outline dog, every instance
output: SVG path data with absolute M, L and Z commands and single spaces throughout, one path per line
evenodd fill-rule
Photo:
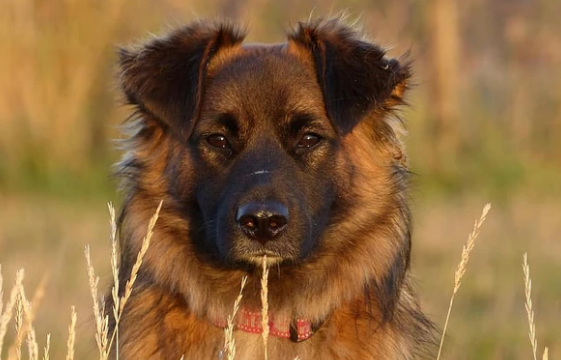
M 122 91 L 134 111 L 126 125 L 125 155 L 117 166 L 125 199 L 118 222 L 120 237 L 120 288 L 122 293 L 136 259 L 149 220 L 162 199 L 163 205 L 131 295 L 119 323 L 119 359 L 225 359 L 224 328 L 240 290 L 241 278 L 248 276 L 234 324 L 235 351 L 238 359 L 263 359 L 260 291 L 263 260 L 270 271 L 268 282 L 269 333 L 267 351 L 268 359 L 332 360 L 339 359 L 416 359 L 432 340 L 433 326 L 421 310 L 408 276 L 411 242 L 407 159 L 399 134 L 395 111 L 402 104 L 411 78 L 410 65 L 405 59 L 389 59 L 382 48 L 363 39 L 361 33 L 337 17 L 299 23 L 287 33 L 287 42 L 278 45 L 244 44 L 245 31 L 227 22 L 196 21 L 138 46 L 119 49 L 119 80 Z M 108 315 L 112 332 L 117 324 L 112 314 Z

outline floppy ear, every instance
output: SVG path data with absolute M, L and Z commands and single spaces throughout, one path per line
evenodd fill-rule
M 177 133 L 183 138 L 189 138 L 198 115 L 206 74 L 206 68 L 209 61 L 221 48 L 232 47 L 242 42 L 245 35 L 239 30 L 229 24 L 215 24 L 203 22 L 198 22 L 179 29 L 164 37 L 155 39 L 134 50 L 119 48 L 120 81 L 122 89 L 130 104 L 136 105 L 143 114 L 153 118 Z
M 317 20 L 310 23 L 298 23 L 297 28 L 288 34 L 289 42 L 303 48 L 309 53 L 314 64 L 319 84 L 322 89 L 327 113 L 338 130 L 343 134 L 349 132 L 369 112 L 374 109 L 390 110 L 392 106 L 400 104 L 410 76 L 409 66 L 400 64 L 398 60 L 385 58 L 385 51 L 376 45 L 363 41 L 355 30 L 345 25 L 338 19 L 330 19 L 325 21 Z

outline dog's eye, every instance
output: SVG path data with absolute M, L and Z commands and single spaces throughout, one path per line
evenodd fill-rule
M 321 139 L 318 135 L 311 133 L 305 133 L 297 144 L 297 148 L 304 149 L 309 149 L 313 147 L 319 143 Z
M 230 145 L 226 137 L 220 134 L 213 134 L 207 137 L 207 141 L 211 146 L 222 149 L 229 149 Z

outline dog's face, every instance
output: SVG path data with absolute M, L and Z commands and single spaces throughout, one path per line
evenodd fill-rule
M 199 119 L 189 141 L 193 159 L 197 159 L 198 185 L 193 194 L 201 210 L 203 222 L 211 225 L 205 227 L 206 240 L 216 247 L 222 257 L 228 260 L 260 263 L 264 254 L 273 262 L 297 261 L 309 254 L 329 219 L 331 207 L 336 193 L 334 158 L 337 151 L 338 134 L 328 119 L 315 72 L 295 56 L 288 53 L 285 47 L 241 48 L 215 65 L 211 61 Z
M 186 236 L 199 250 L 226 265 L 259 265 L 265 254 L 271 263 L 297 263 L 305 260 L 320 244 L 327 227 L 335 221 L 342 194 L 351 181 L 353 169 L 340 150 L 343 139 L 358 123 L 391 105 L 391 101 L 399 101 L 409 72 L 396 61 L 385 59 L 383 51 L 376 46 L 354 39 L 348 29 L 328 23 L 321 28 L 301 26 L 290 36 L 287 44 L 268 46 L 258 45 L 242 46 L 243 35 L 226 26 L 210 26 L 204 23 L 192 26 L 163 39 L 157 40 L 136 52 L 121 52 L 122 82 L 129 101 L 138 106 L 144 120 L 156 123 L 167 140 L 168 155 L 160 177 L 165 178 L 166 193 L 170 195 L 191 230 Z

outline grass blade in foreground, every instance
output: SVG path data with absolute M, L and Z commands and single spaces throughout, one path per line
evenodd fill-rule
M 531 294 L 532 282 L 531 284 L 530 270 L 527 257 L 527 253 L 524 253 L 523 258 L 523 262 L 522 266 L 524 275 L 525 295 L 525 306 L 527 314 L 528 319 L 529 331 L 528 333 L 530 342 L 532 346 L 533 359 L 536 360 L 538 359 L 538 346 L 535 327 L 534 314 L 532 303 Z M 548 360 L 548 350 L 549 349 L 545 348 L 543 356 L 544 360 Z
M 67 353 L 66 360 L 73 360 L 74 358 L 75 334 L 76 336 L 75 327 L 76 329 L 77 316 L 74 305 L 71 308 L 71 322 L 68 329 L 69 331 L 69 336 L 67 342 Z M 45 352 L 47 355 L 48 351 L 46 348 Z
M 262 336 L 264 348 L 264 359 L 267 360 L 268 358 L 268 342 L 269 330 L 268 307 L 268 278 L 269 270 L 267 266 L 267 259 L 266 254 L 263 258 L 262 267 L 261 291 L 262 313 Z
M 89 284 L 93 305 L 93 310 L 96 327 L 96 332 L 95 337 L 99 352 L 100 360 L 107 359 L 108 355 L 107 348 L 108 317 L 103 315 L 104 311 L 103 310 L 104 306 L 102 297 L 101 306 L 98 297 L 98 287 L 99 279 L 96 275 L 92 264 L 89 246 L 86 246 L 84 252 L 87 264 L 87 269 Z
M 148 226 L 147 234 L 143 239 L 139 253 L 138 253 L 136 261 L 131 271 L 131 275 L 125 285 L 125 292 L 119 301 L 119 306 L 118 317 L 115 318 L 115 327 L 108 346 L 108 351 L 110 351 L 117 332 L 118 326 L 126 304 L 132 293 L 133 286 L 135 282 L 144 257 L 149 247 L 151 239 L 153 235 L 155 225 L 158 219 L 161 208 L 162 208 L 163 200 L 161 200 L 154 214 L 150 220 Z M 116 354 L 117 358 L 118 360 L 118 354 Z
M 461 260 L 455 273 L 454 286 L 443 330 L 438 353 L 437 360 L 439 360 L 441 355 L 445 335 L 455 296 L 461 285 L 461 280 L 466 270 L 470 254 L 473 249 L 475 244 L 475 240 L 479 234 L 482 225 L 491 207 L 491 204 L 486 204 L 483 209 L 480 219 L 475 221 L 473 229 L 468 238 L 466 245 L 463 246 Z
M 111 230 L 110 234 L 111 252 L 111 266 L 113 277 L 113 285 L 111 294 L 113 301 L 113 315 L 116 320 L 119 317 L 118 312 L 119 307 L 120 309 L 119 286 L 119 259 L 118 259 L 120 251 L 117 241 L 116 236 L 117 228 L 116 221 L 115 210 L 111 202 L 108 203 L 108 208 L 110 215 L 110 226 Z M 116 347 L 115 345 L 116 360 L 119 360 L 119 332 L 117 326 L 115 330 L 116 336 Z
M 239 294 L 235 301 L 232 314 L 228 316 L 227 321 L 227 326 L 224 330 L 225 334 L 225 339 L 224 350 L 226 353 L 226 360 L 234 360 L 236 351 L 235 344 L 235 340 L 233 336 L 234 326 L 234 320 L 238 311 L 241 301 L 243 297 L 243 292 L 247 279 L 247 275 L 242 278 Z
M 139 253 L 131 271 L 131 275 L 126 283 L 124 295 L 119 298 L 118 312 L 114 308 L 114 314 L 117 313 L 115 317 L 115 328 L 109 340 L 108 335 L 108 316 L 105 315 L 103 300 L 101 302 L 101 306 L 97 299 L 98 294 L 97 287 L 100 278 L 95 276 L 93 266 L 91 260 L 89 246 L 86 246 L 85 252 L 89 281 L 93 302 L 94 314 L 96 321 L 96 341 L 98 345 L 101 360 L 107 359 L 118 329 L 120 319 L 126 304 L 132 293 L 133 286 L 136 280 L 144 256 L 148 250 L 155 225 L 159 216 L 163 201 L 160 201 L 159 205 L 155 213 L 149 222 L 146 236 L 143 239 Z M 117 266 L 115 259 L 117 250 L 112 242 L 112 267 Z M 114 232 L 114 218 L 111 219 L 112 232 L 111 236 L 113 242 Z M 110 206 L 110 213 L 113 218 L 115 213 L 112 213 L 112 206 Z M 113 275 L 115 275 L 115 269 L 113 269 Z
M 50 350 L 50 340 L 51 336 L 50 333 L 48 333 L 46 339 L 46 344 L 44 348 L 44 353 L 43 360 L 49 360 L 50 354 L 49 356 Z

